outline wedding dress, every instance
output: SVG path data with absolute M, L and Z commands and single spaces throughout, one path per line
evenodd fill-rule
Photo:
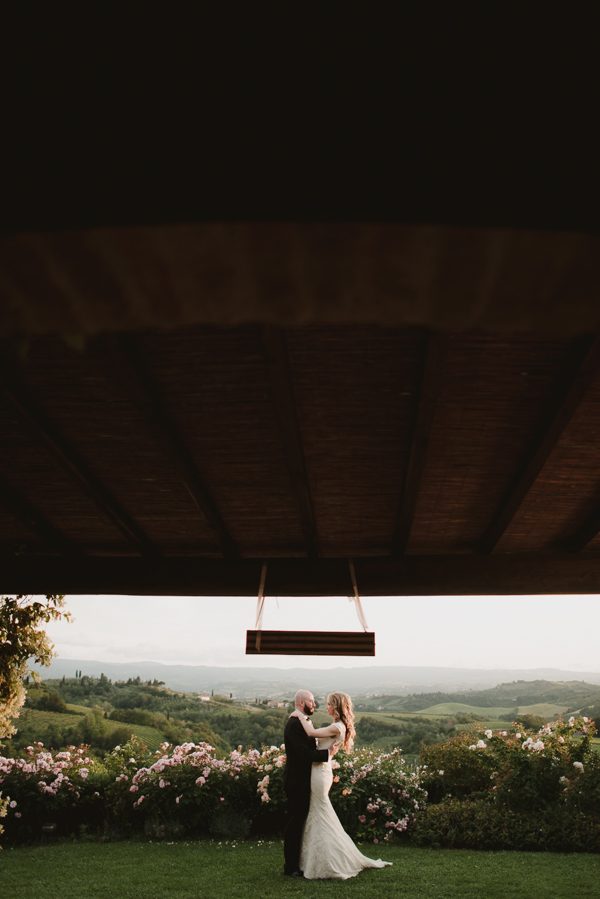
M 355 876 L 365 868 L 381 868 L 392 863 L 368 858 L 360 852 L 350 837 L 344 830 L 329 798 L 329 793 L 333 780 L 331 761 L 320 763 L 313 763 L 311 774 L 311 793 L 309 813 L 305 824 L 301 852 L 300 865 L 306 879 L 347 879 Z M 340 730 L 340 737 L 318 738 L 319 749 L 329 748 L 332 744 L 343 740 L 346 728 L 342 722 L 335 722 L 335 726 Z

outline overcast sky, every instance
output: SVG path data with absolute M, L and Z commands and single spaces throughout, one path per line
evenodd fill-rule
M 363 597 L 363 605 L 370 631 L 376 631 L 376 659 L 344 659 L 344 665 L 414 665 L 484 668 L 524 668 L 551 667 L 580 671 L 600 671 L 600 595 L 523 597 Z M 149 660 L 175 664 L 271 667 L 338 667 L 340 658 L 287 656 L 245 656 L 245 631 L 255 626 L 256 598 L 93 596 L 68 596 L 67 606 L 74 616 L 73 623 L 51 623 L 47 628 L 61 658 L 131 661 Z M 355 630 L 360 628 L 354 607 L 347 598 L 266 598 L 263 627 L 275 629 Z

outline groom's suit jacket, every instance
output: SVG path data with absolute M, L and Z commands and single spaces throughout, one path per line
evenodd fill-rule
M 328 749 L 320 750 L 316 748 L 316 739 L 308 736 L 297 717 L 293 716 L 288 719 L 285 727 L 284 736 L 286 755 L 286 765 L 284 771 L 284 788 L 287 793 L 297 793 L 310 795 L 311 766 L 313 762 L 326 762 L 329 758 Z

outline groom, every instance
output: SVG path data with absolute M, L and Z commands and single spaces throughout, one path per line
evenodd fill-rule
M 327 762 L 332 753 L 328 750 L 317 750 L 316 740 L 307 735 L 299 719 L 295 716 L 289 716 L 284 733 L 286 755 L 286 763 L 283 780 L 287 801 L 288 818 L 284 838 L 284 874 L 301 878 L 303 874 L 300 868 L 300 853 L 304 824 L 309 811 L 310 799 L 311 766 L 313 762 Z M 309 690 L 302 689 L 295 694 L 295 708 L 299 714 L 308 717 L 312 716 L 316 706 L 313 694 Z

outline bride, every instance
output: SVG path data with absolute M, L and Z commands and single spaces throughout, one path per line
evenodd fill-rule
M 329 792 L 333 779 L 331 761 L 312 763 L 310 807 L 304 830 L 301 852 L 301 868 L 306 879 L 330 878 L 345 879 L 355 876 L 364 868 L 381 868 L 392 863 L 368 858 L 360 852 L 342 826 L 330 802 Z M 318 739 L 319 750 L 340 743 L 347 752 L 352 748 L 355 731 L 351 697 L 344 693 L 336 692 L 327 696 L 327 710 L 332 719 L 332 724 L 316 729 L 309 718 L 296 711 L 292 714 L 297 716 L 307 734 Z

